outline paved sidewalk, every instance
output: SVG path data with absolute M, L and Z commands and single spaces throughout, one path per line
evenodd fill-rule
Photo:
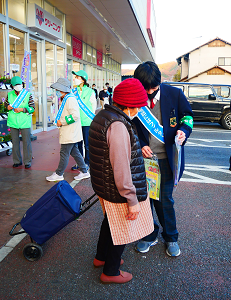
M 182 253 L 178 258 L 168 257 L 165 252 L 165 246 L 160 235 L 158 245 L 152 247 L 148 253 L 144 254 L 137 253 L 134 249 L 135 243 L 126 246 L 123 257 L 125 262 L 121 269 L 132 273 L 134 277 L 132 281 L 123 285 L 104 285 L 100 283 L 99 277 L 102 271 L 93 267 L 93 263 L 100 227 L 103 217 L 99 202 L 77 220 L 67 226 L 43 245 L 44 256 L 37 262 L 29 262 L 22 255 L 23 246 L 31 241 L 27 235 L 0 263 L 0 300 L 40 299 L 48 300 L 59 299 L 67 300 L 82 299 L 175 299 L 179 300 L 198 299 L 217 299 L 226 300 L 231 299 L 231 262 L 230 247 L 231 243 L 230 218 L 231 213 L 230 198 L 230 186 L 222 185 L 180 182 L 174 195 L 179 234 L 179 243 Z M 37 134 L 38 140 L 32 142 L 34 160 L 30 170 L 26 170 L 23 166 L 16 169 L 12 169 L 12 158 L 0 152 L 0 217 L 1 221 L 0 232 L 0 252 L 11 238 L 8 234 L 13 225 L 21 219 L 26 210 L 46 192 L 54 183 L 46 182 L 45 177 L 50 174 L 56 169 L 59 159 L 58 131 L 54 130 Z M 79 182 L 74 188 L 83 200 L 89 197 L 93 192 L 89 178 Z M 64 177 L 70 184 L 77 171 L 69 170 L 75 161 L 71 157 Z

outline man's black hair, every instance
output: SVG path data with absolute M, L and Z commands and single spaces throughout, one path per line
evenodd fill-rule
M 105 82 L 105 85 L 109 85 L 108 81 L 106 84 Z
M 136 69 L 134 73 L 134 78 L 138 79 L 142 84 L 143 85 L 145 90 L 147 90 L 155 88 L 160 85 L 161 81 L 161 73 L 156 63 L 155 63 L 151 61 L 147 61 L 139 65 Z

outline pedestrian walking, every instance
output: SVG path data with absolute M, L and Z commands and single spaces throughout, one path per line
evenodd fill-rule
M 105 105 L 105 109 L 101 110 L 94 118 L 90 127 L 89 136 L 90 164 L 92 185 L 94 190 L 99 197 L 104 214 L 104 218 L 101 228 L 97 248 L 97 252 L 93 263 L 95 267 L 103 267 L 103 272 L 100 277 L 102 283 L 124 283 L 132 280 L 132 274 L 120 270 L 120 265 L 124 263 L 121 257 L 126 244 L 136 241 L 152 232 L 154 229 L 150 204 L 147 194 L 147 188 L 144 162 L 136 130 L 131 120 L 138 112 L 140 107 L 147 105 L 147 95 L 141 83 L 136 79 L 131 78 L 122 82 L 115 88 L 113 100 L 113 105 Z
M 91 177 L 88 171 L 87 172 L 87 167 L 81 154 L 78 147 L 78 141 L 79 143 L 82 139 L 81 121 L 80 118 L 79 106 L 75 96 L 71 92 L 71 85 L 70 81 L 64 78 L 59 78 L 56 83 L 52 84 L 50 87 L 56 90 L 56 96 L 61 99 L 61 104 L 57 115 L 55 121 L 59 129 L 59 143 L 61 144 L 60 153 L 60 159 L 58 167 L 54 173 L 50 176 L 46 177 L 46 181 L 59 181 L 64 180 L 63 174 L 68 164 L 70 155 L 74 158 L 79 167 L 80 173 L 74 177 L 75 180 L 79 180 Z
M 77 72 L 73 71 L 72 72 L 75 76 L 75 84 L 77 87 L 79 95 L 84 104 L 85 104 L 94 114 L 97 106 L 96 96 L 95 98 L 95 93 L 92 89 L 87 86 L 88 75 L 85 71 L 81 70 Z M 89 131 L 90 125 L 92 120 L 80 109 L 81 126 L 82 126 L 83 141 L 79 141 L 78 145 L 81 155 L 82 154 L 84 157 L 85 163 L 89 169 L 89 145 L 88 141 Z M 73 170 L 77 170 L 79 166 L 78 165 L 74 165 L 71 169 Z M 83 154 L 83 142 L 84 142 L 85 151 L 84 156 Z
M 105 85 L 107 88 L 107 90 L 109 98 L 109 104 L 112 105 L 112 95 L 113 91 L 111 87 L 110 88 L 108 81 Z
M 8 115 L 7 124 L 10 128 L 13 147 L 12 149 L 13 157 L 13 166 L 14 168 L 18 167 L 24 163 L 26 169 L 31 168 L 32 158 L 31 132 L 32 115 L 35 109 L 35 104 L 31 93 L 23 89 L 24 88 L 24 84 L 19 76 L 16 76 L 11 79 L 11 86 L 12 90 L 8 94 L 6 100 L 4 104 L 8 111 Z M 20 133 L 21 133 L 23 144 L 23 161 L 22 158 L 20 148 Z
M 100 102 L 102 109 L 104 109 L 104 104 L 109 104 L 109 96 L 107 92 L 107 88 L 108 87 L 104 86 L 103 90 L 101 90 L 99 94 Z
M 152 208 L 154 206 L 160 223 L 163 229 L 162 235 L 166 244 L 166 253 L 170 256 L 180 256 L 180 249 L 178 243 L 178 231 L 176 225 L 176 219 L 174 207 L 174 201 L 172 196 L 174 185 L 174 176 L 175 172 L 174 159 L 175 136 L 178 136 L 178 143 L 182 145 L 181 167 L 180 168 L 179 179 L 181 178 L 184 168 L 184 146 L 188 137 L 192 133 L 193 119 L 193 114 L 190 105 L 187 100 L 181 89 L 176 88 L 165 84 L 161 84 L 161 73 L 157 65 L 153 62 L 148 61 L 139 65 L 134 72 L 134 78 L 139 79 L 148 94 L 148 106 L 153 116 L 152 122 L 158 128 L 158 132 L 161 132 L 164 137 L 164 143 L 158 139 L 158 133 L 152 134 L 147 131 L 142 124 L 138 120 L 138 126 L 139 136 L 142 146 L 142 153 L 145 158 L 151 157 L 153 153 L 157 155 L 161 174 L 160 201 L 150 199 Z M 136 246 L 137 251 L 143 253 L 148 252 L 151 246 L 157 244 L 157 239 L 159 228 L 158 224 L 154 220 L 154 231 L 149 235 L 142 239 Z
M 94 84 L 92 84 L 92 89 L 93 89 L 95 93 L 96 101 L 98 98 L 98 90 L 97 92 L 96 85 Z

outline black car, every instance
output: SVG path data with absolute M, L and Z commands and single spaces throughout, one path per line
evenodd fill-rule
M 198 83 L 176 82 L 163 82 L 163 83 L 182 89 L 190 104 L 192 108 L 194 115 L 194 121 L 204 121 L 217 122 L 221 124 L 225 129 L 231 130 L 231 110 L 230 106 L 231 102 L 231 85 L 205 84 Z

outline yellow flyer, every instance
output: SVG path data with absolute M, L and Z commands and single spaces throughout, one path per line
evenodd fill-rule
M 144 159 L 146 175 L 146 179 L 148 183 L 149 188 L 150 198 L 157 200 L 159 200 L 160 196 L 160 180 L 161 182 L 160 169 L 158 164 L 158 160 L 157 158 L 154 158 L 150 159 Z

